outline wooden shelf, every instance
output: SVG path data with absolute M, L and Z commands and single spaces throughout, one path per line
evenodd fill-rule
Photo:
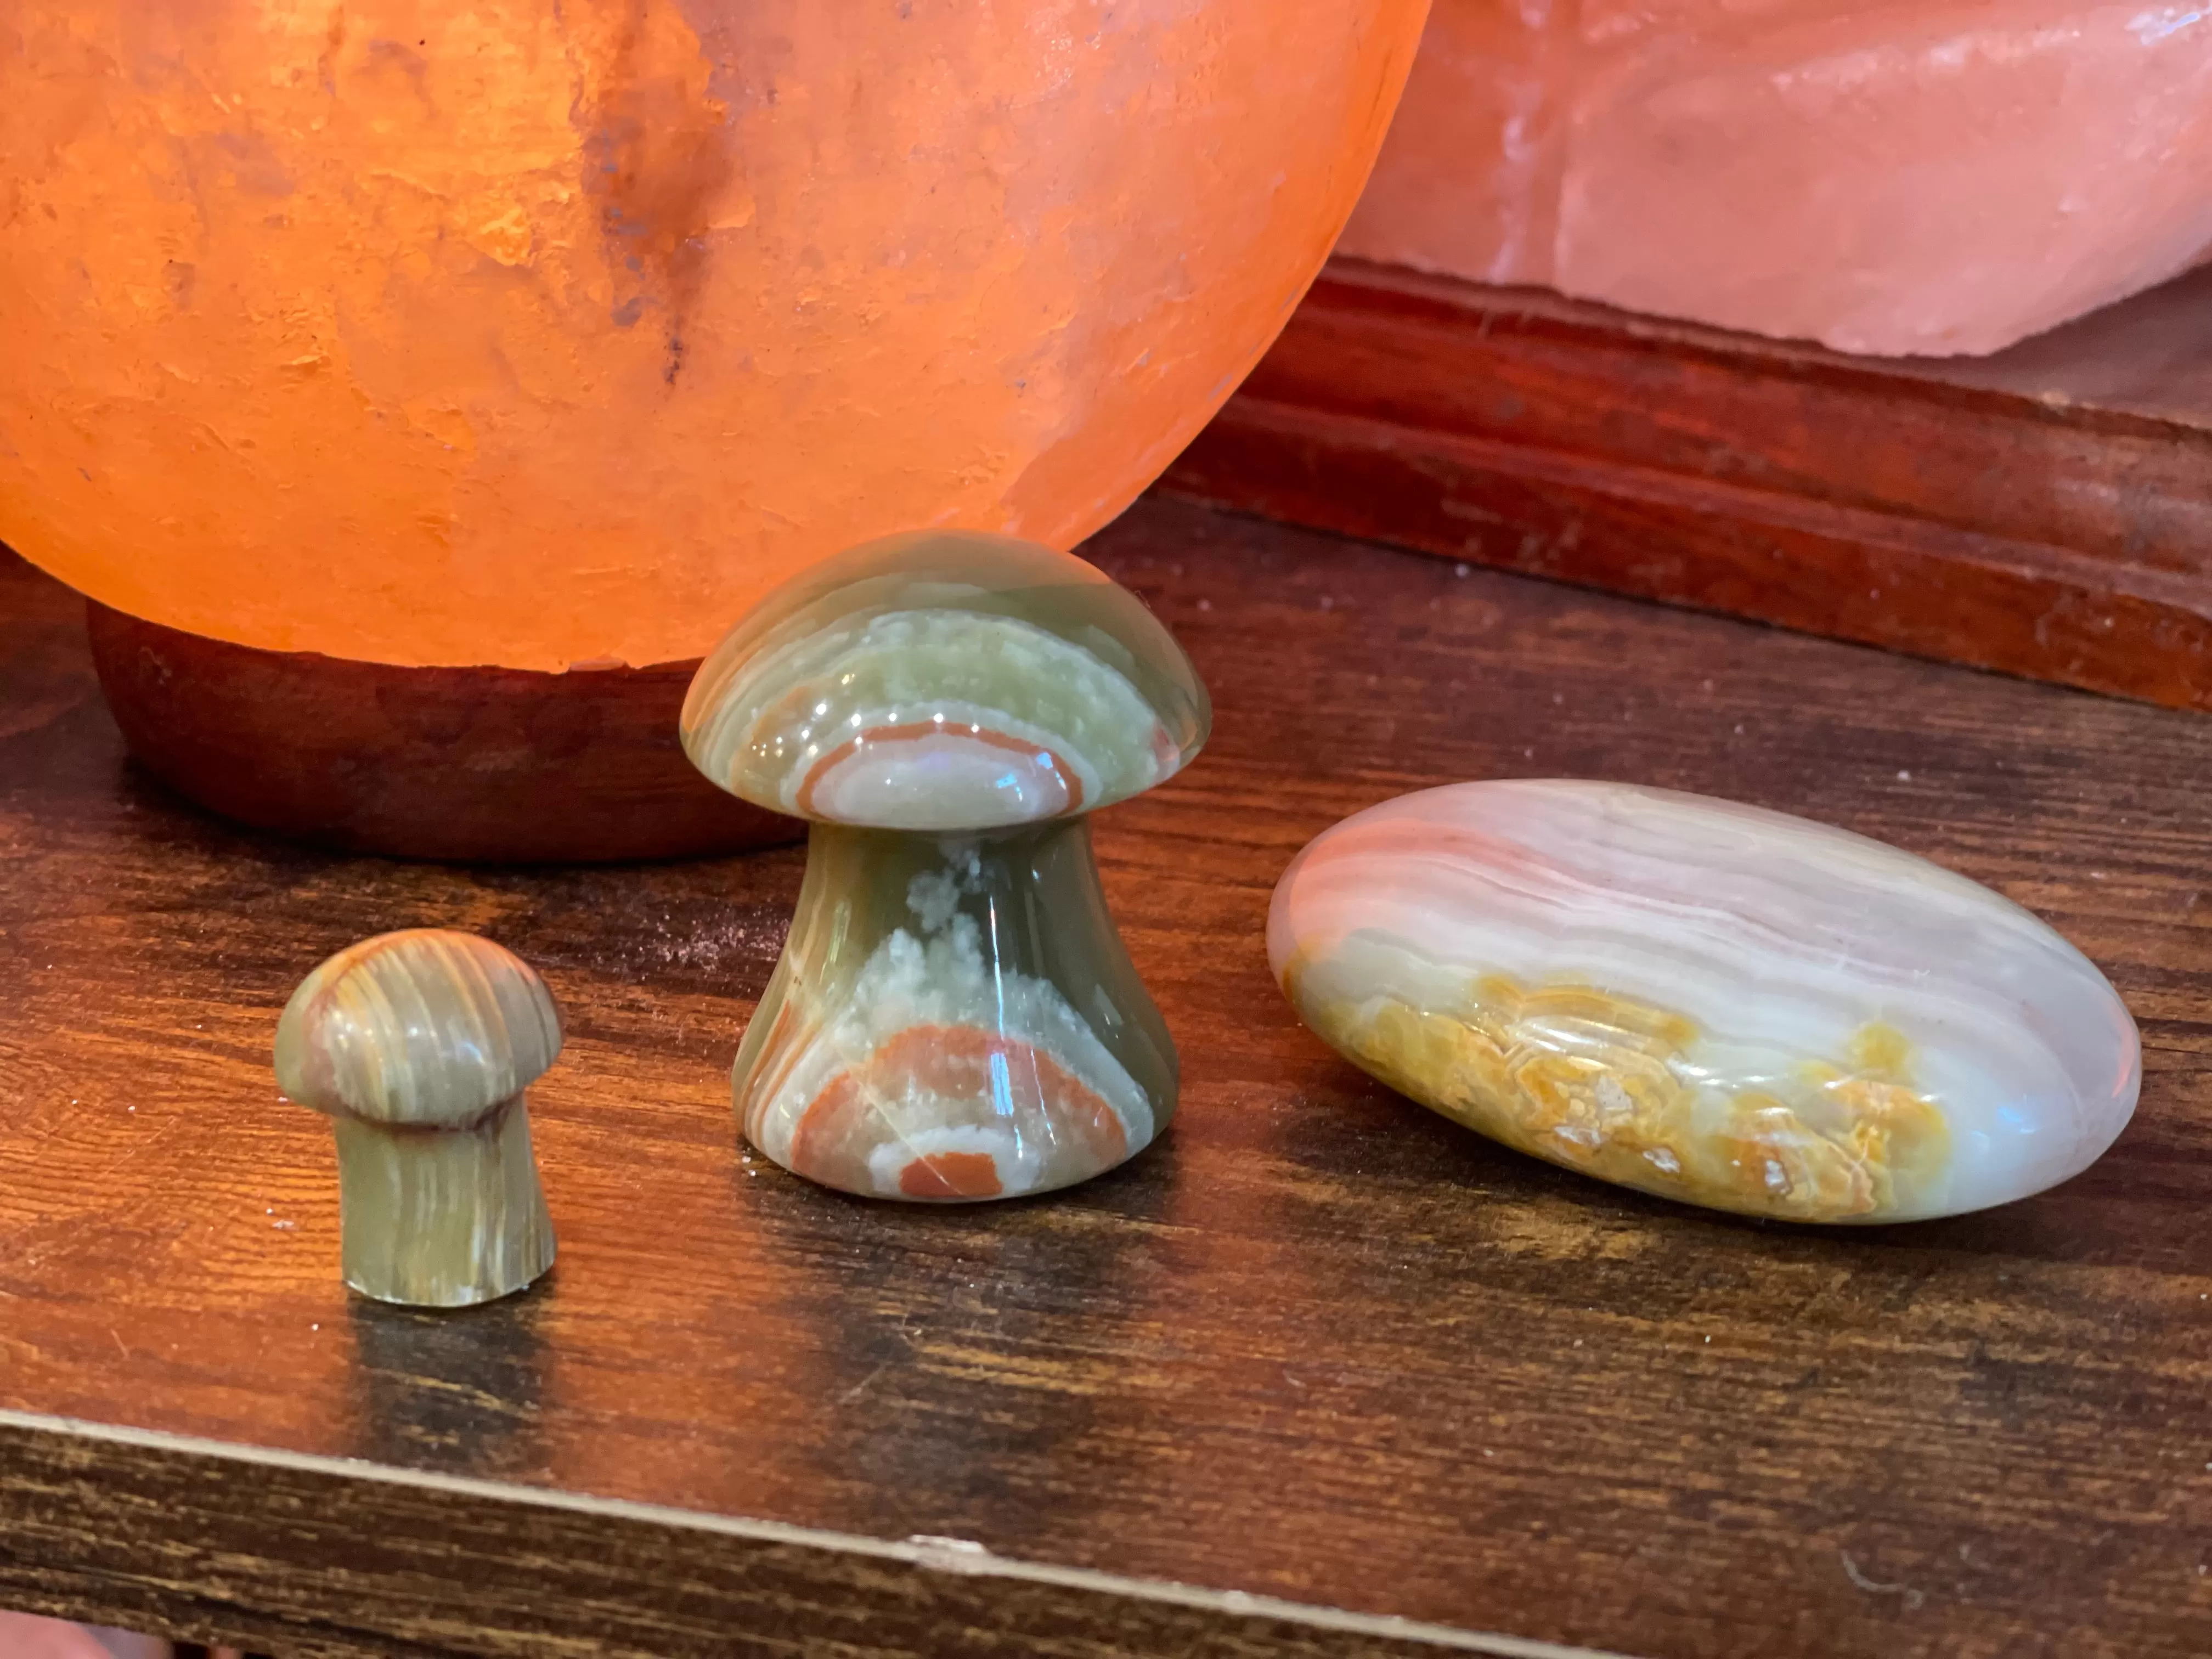
M 198 814 L 130 767 L 92 681 L 78 604 L 19 563 L 0 566 L 0 1602 L 295 1655 L 1066 1656 L 1610 1652 L 1655 1659 L 1972 1659 L 2019 1655 L 2179 1659 L 2212 1652 L 2206 1461 L 2212 1456 L 2212 956 L 2211 721 L 1437 562 L 1158 501 L 1141 505 L 1091 550 L 1177 629 L 1218 697 L 1216 743 L 1173 785 L 1102 815 L 1098 841 L 1110 896 L 1183 1048 L 1187 1096 L 1164 1142 L 1112 1176 L 1046 1201 L 935 1212 L 849 1201 L 742 1156 L 723 1077 L 797 891 L 799 855 L 525 872 L 335 857 L 258 836 Z M 1388 1094 L 1300 1030 L 1266 974 L 1261 930 L 1271 884 L 1299 844 L 1341 815 L 1412 786 L 1510 774 L 1607 775 L 1736 797 L 1837 822 L 1934 856 L 2039 909 L 2109 970 L 2144 1024 L 2148 1074 L 2140 1116 L 2103 1163 L 2058 1191 L 1986 1215 L 1891 1230 L 1823 1231 L 1730 1219 L 1601 1187 L 1494 1147 Z M 316 959 L 362 934 L 422 923 L 483 930 L 538 964 L 568 1010 L 570 1047 L 532 1104 L 562 1255 L 538 1291 L 457 1317 L 349 1302 L 337 1279 L 336 1189 L 327 1128 L 277 1098 L 268 1058 L 277 1010 Z
M 2165 704 L 2212 708 L 2212 267 L 1985 360 L 1881 361 L 1628 314 L 1534 290 L 1501 290 L 1342 259 L 1334 261 L 1261 368 L 1168 475 L 1168 488 L 1187 497 L 1468 560 Z

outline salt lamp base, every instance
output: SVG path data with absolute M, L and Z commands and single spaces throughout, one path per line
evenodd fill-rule
M 88 602 L 88 632 L 98 676 L 131 752 L 146 769 L 201 806 L 255 828 L 347 850 L 429 859 L 492 862 L 606 861 L 706 855 L 794 842 L 804 827 L 719 792 L 692 769 L 679 746 L 678 717 L 696 662 L 556 674 L 495 667 L 410 667 L 245 647 L 164 627 Z

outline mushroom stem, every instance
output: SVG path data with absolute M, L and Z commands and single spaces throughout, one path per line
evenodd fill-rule
M 353 1289 L 376 1300 L 421 1306 L 459 1307 L 494 1300 L 525 1288 L 550 1267 L 555 1254 L 554 1235 L 533 1158 L 525 1097 L 517 1094 L 470 1126 L 456 1128 L 391 1125 L 340 1116 L 334 1121 L 341 1188 L 343 1276 Z
M 826 1185 L 872 1196 L 940 1201 L 1015 1196 L 1083 1181 L 1136 1153 L 1164 1128 L 1175 1107 L 1178 1066 L 1166 1025 L 1132 965 L 1108 910 L 1085 817 L 962 835 L 814 824 L 798 908 L 777 969 L 746 1033 L 732 1075 L 735 1101 L 745 1137 L 771 1159 Z

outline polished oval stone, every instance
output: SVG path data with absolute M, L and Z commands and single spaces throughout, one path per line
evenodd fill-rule
M 1605 1180 L 1715 1208 L 1806 1222 L 1889 1222 L 1961 1213 L 2024 1197 L 2078 1174 L 2106 1149 L 2132 1115 L 2141 1079 L 2138 1033 L 2120 998 L 2093 963 L 2041 921 L 1984 887 L 1885 844 L 1802 819 L 1693 795 L 1595 781 L 1512 781 L 1450 785 L 1388 801 L 1328 830 L 1299 854 L 1275 890 L 1267 935 L 1273 969 L 1305 1023 L 1346 1058 L 1426 1106 L 1510 1146 Z

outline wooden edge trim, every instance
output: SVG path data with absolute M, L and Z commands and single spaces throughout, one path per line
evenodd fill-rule
M 896 1541 L 0 1409 L 0 1600 L 33 1611 L 329 1659 L 448 1659 L 448 1656 L 787 1655 L 810 1638 L 856 1655 L 1011 1657 L 1075 1641 L 1100 1656 L 1289 1654 L 1387 1659 L 1453 1650 L 1506 1659 L 1614 1659 L 1595 1650 L 1000 1556 L 967 1540 L 921 1537 Z
M 1167 495 L 1420 552 L 2180 708 L 2212 708 L 2212 584 L 2185 574 L 2126 567 L 2061 548 L 2025 544 L 1727 483 L 1268 400 L 1246 393 L 1233 400 L 1156 486 Z
M 1449 349 L 1473 331 L 1480 336 L 1525 334 L 1613 351 L 1631 351 L 1782 380 L 1909 398 L 1936 405 L 2053 422 L 2087 431 L 2203 447 L 2212 445 L 2204 428 L 2169 416 L 2100 406 L 2051 390 L 2033 391 L 1996 377 L 1990 365 L 2002 358 L 1870 357 L 1837 352 L 1810 341 L 1767 337 L 1632 311 L 1534 286 L 1482 286 L 1458 278 L 1338 255 L 1332 258 L 1310 290 L 1315 309 L 1419 331 L 1427 342 Z

